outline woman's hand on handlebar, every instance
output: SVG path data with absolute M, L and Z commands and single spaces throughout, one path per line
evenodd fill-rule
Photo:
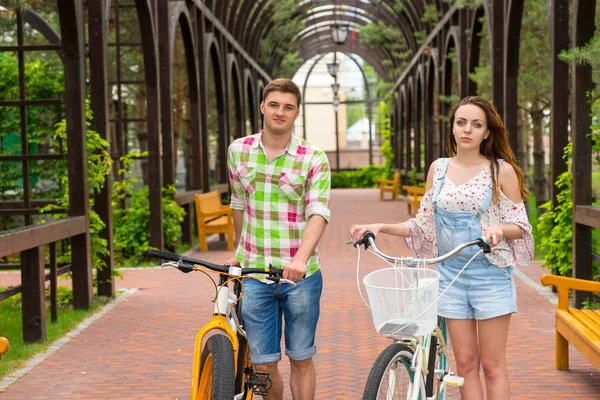
M 357 225 L 352 225 L 349 233 L 353 241 L 357 242 L 362 239 L 364 234 L 368 231 L 372 232 L 376 237 L 384 225 L 380 223 L 375 224 Z
M 504 235 L 502 227 L 498 224 L 492 224 L 487 227 L 483 233 L 482 238 L 487 241 L 490 247 L 494 247 L 503 239 Z

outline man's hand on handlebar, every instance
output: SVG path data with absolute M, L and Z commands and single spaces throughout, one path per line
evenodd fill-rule
M 282 278 L 289 280 L 293 282 L 297 282 L 303 279 L 307 271 L 307 267 L 305 263 L 299 260 L 292 260 L 292 262 L 288 264 L 284 267 L 283 272 Z
M 234 255 L 234 256 L 228 259 L 225 263 L 225 265 L 236 266 L 240 266 L 240 263 Z

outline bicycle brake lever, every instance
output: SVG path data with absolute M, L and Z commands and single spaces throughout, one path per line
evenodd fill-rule
M 482 238 L 478 238 L 477 240 L 479 241 L 478 246 L 482 249 L 484 254 L 492 253 L 491 252 L 491 248 L 488 243 L 487 241 Z
M 296 283 L 293 281 L 287 279 L 281 278 L 280 278 L 279 282 L 282 283 L 284 283 L 292 285 L 292 286 L 296 286 Z

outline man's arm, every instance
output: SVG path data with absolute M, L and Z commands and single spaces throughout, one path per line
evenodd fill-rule
M 283 277 L 290 280 L 295 281 L 301 280 L 307 272 L 307 263 L 315 250 L 324 232 L 330 216 L 329 204 L 331 184 L 330 171 L 327 157 L 323 151 L 319 151 L 313 159 L 311 167 L 308 173 L 308 178 L 306 196 L 306 212 L 307 224 L 304 230 L 300 246 L 291 263 L 285 266 Z
M 312 215 L 309 219 L 302 238 L 300 246 L 291 263 L 285 266 L 283 276 L 283 278 L 291 280 L 295 282 L 301 280 L 307 272 L 307 264 L 311 256 L 315 250 L 325 230 L 327 223 L 323 217 L 319 215 Z
M 235 246 L 239 245 L 241 238 L 241 233 L 243 221 L 243 211 L 239 210 L 232 210 L 232 213 L 234 225 L 234 232 Z

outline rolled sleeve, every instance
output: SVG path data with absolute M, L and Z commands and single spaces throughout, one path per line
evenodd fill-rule
M 231 196 L 230 205 L 232 210 L 236 210 L 243 211 L 245 208 L 245 199 L 243 187 L 240 181 L 238 176 L 235 158 L 236 153 L 234 148 L 235 144 L 234 142 L 229 148 L 228 155 L 228 172 L 230 184 L 231 192 Z
M 314 154 L 310 169 L 308 173 L 307 182 L 308 180 L 305 200 L 306 202 L 305 215 L 307 220 L 314 215 L 320 215 L 328 223 L 330 219 L 330 201 L 331 179 L 329 163 L 325 153 L 323 151 L 319 151 Z
M 532 262 L 534 253 L 534 241 L 532 233 L 532 228 L 528 220 L 526 209 L 523 202 L 515 203 L 509 199 L 501 192 L 499 204 L 500 212 L 500 223 L 505 224 L 514 224 L 520 227 L 522 231 L 522 239 L 505 239 L 517 264 L 524 265 L 528 265 Z
M 436 244 L 436 236 L 432 201 L 433 195 L 433 190 L 429 190 L 423 197 L 421 201 L 419 210 L 417 214 L 414 218 L 408 220 L 404 223 L 411 232 L 410 236 L 404 238 L 406 245 L 415 256 L 419 258 L 427 258 L 433 251 L 434 255 L 437 251 Z

